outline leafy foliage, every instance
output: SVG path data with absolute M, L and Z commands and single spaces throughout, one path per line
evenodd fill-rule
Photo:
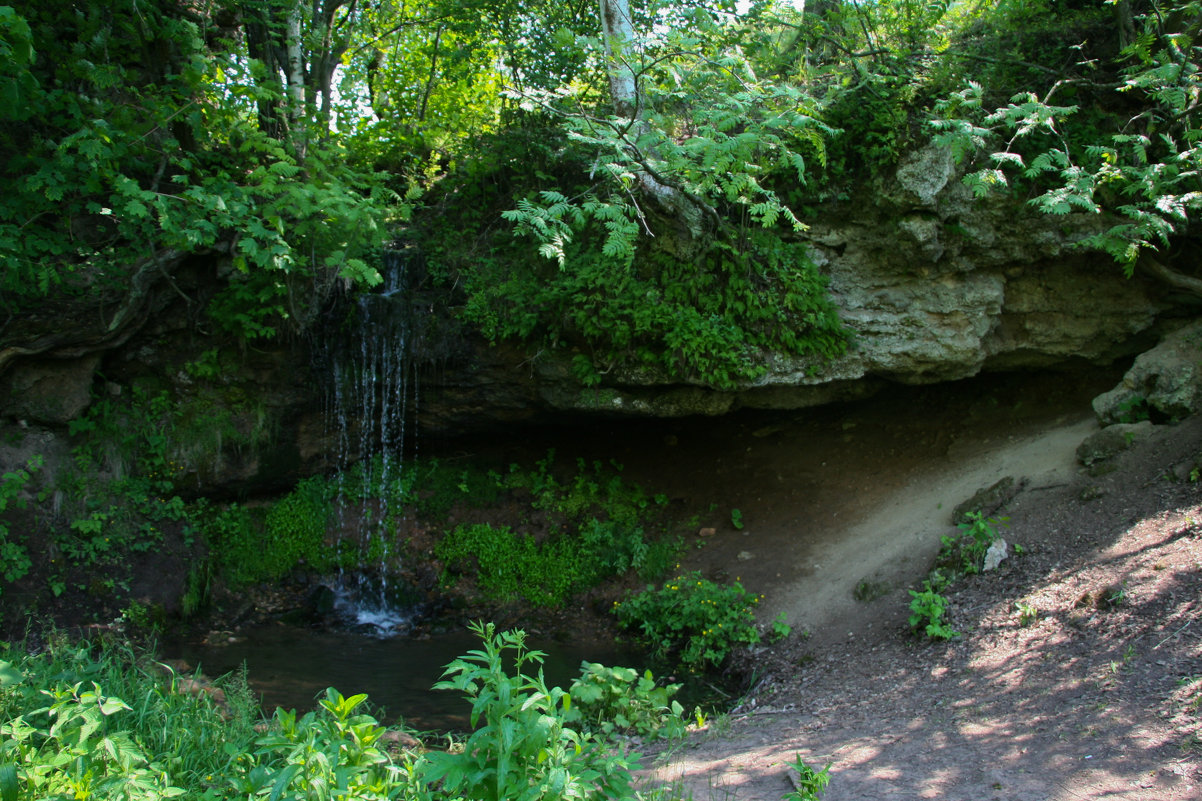
M 797 755 L 792 766 L 797 774 L 796 788 L 784 796 L 785 801 L 819 801 L 830 781 L 829 770 L 831 766 L 829 763 L 820 770 L 816 770 L 804 761 L 801 755 Z
M 1195 120 L 1202 50 L 1196 44 L 1198 3 L 1180 2 L 1141 18 L 1141 30 L 1121 52 L 1122 72 L 1115 89 L 1127 102 L 1136 101 L 1143 109 L 1120 129 L 1101 136 L 1090 130 L 1080 137 L 1070 130 L 1080 106 L 1051 104 L 1051 96 L 1070 80 L 1059 82 L 1041 98 L 1030 91 L 1014 96 L 1008 105 L 986 113 L 982 86 L 973 82 L 939 107 L 945 116 L 932 122 L 940 141 L 961 154 L 972 154 L 1005 140 L 988 158 L 992 163 L 966 178 L 978 195 L 1020 178 L 1044 190 L 1029 202 L 1043 214 L 1063 215 L 1071 212 L 1108 213 L 1114 221 L 1102 232 L 1083 238 L 1077 245 L 1106 251 L 1131 275 L 1142 254 L 1169 247 L 1173 236 L 1188 230 L 1189 215 L 1202 205 L 1200 130 Z
M 638 762 L 614 752 L 585 732 L 578 732 L 566 724 L 572 697 L 559 687 L 547 687 L 540 668 L 535 676 L 523 672 L 542 663 L 543 653 L 526 649 L 523 631 L 497 632 L 492 624 L 477 624 L 470 626 L 483 640 L 483 650 L 474 651 L 452 662 L 435 688 L 461 691 L 472 704 L 471 723 L 474 730 L 457 753 L 430 753 L 419 774 L 425 782 L 437 783 L 448 796 L 495 801 L 573 798 L 620 798 L 629 796 L 630 771 Z M 511 659 L 515 673 L 510 676 L 506 670 L 506 656 Z
M 938 566 L 948 568 L 957 573 L 971 575 L 979 573 L 982 569 L 985 557 L 989 549 L 999 537 L 999 527 L 1004 526 L 1008 518 L 986 518 L 979 510 L 966 513 L 967 521 L 957 525 L 960 532 L 958 536 L 944 536 L 937 560 Z
M 380 278 L 363 258 L 383 237 L 382 225 L 394 200 L 372 173 L 348 168 L 345 151 L 334 138 L 286 139 L 257 125 L 256 106 L 269 101 L 270 85 L 256 81 L 255 66 L 236 51 L 212 47 L 198 20 L 169 3 L 122 3 L 27 7 L 21 16 L 4 15 L 7 46 L 0 48 L 0 70 L 23 99 L 2 112 L 22 125 L 7 125 L 0 137 L 4 179 L 10 190 L 0 200 L 0 288 L 10 309 L 52 292 L 95 293 L 116 302 L 108 326 L 119 327 L 155 282 L 170 276 L 188 254 L 225 254 L 231 267 L 228 284 L 208 309 L 216 324 L 246 338 L 271 336 L 281 324 L 304 325 L 320 298 L 311 295 L 314 283 L 328 287 L 336 277 L 370 286 Z
M 612 667 L 585 661 L 581 667 L 581 676 L 568 688 L 572 703 L 567 717 L 604 734 L 633 733 L 649 738 L 682 736 L 688 726 L 683 718 L 684 710 L 680 703 L 672 699 L 683 685 L 677 684 L 658 686 L 650 670 L 640 673 L 629 667 Z
M 575 593 L 632 570 L 647 578 L 661 575 L 671 566 L 680 547 L 678 538 L 648 535 L 645 529 L 652 521 L 652 513 L 667 502 L 662 496 L 648 497 L 642 489 L 620 478 L 620 465 L 611 464 L 612 472 L 601 463 L 577 460 L 575 475 L 558 479 L 553 470 L 554 450 L 527 472 L 512 464 L 507 476 L 494 475 L 495 484 L 529 497 L 531 508 L 545 514 L 550 531 L 540 542 L 531 534 L 483 523 L 458 525 L 435 545 L 435 553 L 448 569 L 447 580 L 459 574 L 470 577 L 488 600 L 504 603 L 520 599 L 537 606 L 559 606 Z
M 333 510 L 332 486 L 325 477 L 311 477 L 298 483 L 293 490 L 270 506 L 263 515 L 257 515 L 242 505 L 232 504 L 208 515 L 204 528 L 211 551 L 227 579 L 236 586 L 278 579 L 301 565 L 319 572 L 331 569 L 336 565 L 337 553 L 325 543 Z
M 734 648 L 760 642 L 754 612 L 759 597 L 747 592 L 738 581 L 728 586 L 718 585 L 695 572 L 668 581 L 658 590 L 650 587 L 615 604 L 613 611 L 622 627 L 630 631 L 655 654 L 695 671 L 720 666 Z
M 436 556 L 456 572 L 471 571 L 480 590 L 490 599 L 503 602 L 519 598 L 537 606 L 558 606 L 584 581 L 581 572 L 584 561 L 572 542 L 565 539 L 539 546 L 531 535 L 516 533 L 508 528 L 482 524 L 460 525 L 447 534 L 436 546 Z
M 935 591 L 928 582 L 921 592 L 910 590 L 911 598 L 909 624 L 912 629 L 920 631 L 932 639 L 951 639 L 958 636 L 957 632 L 950 627 L 945 617 L 947 609 L 947 598 Z
M 527 649 L 523 631 L 498 632 L 492 624 L 472 624 L 482 646 L 451 662 L 436 688 L 460 691 L 472 705 L 472 734 L 447 751 L 398 749 L 386 744 L 386 731 L 370 713 L 365 694 L 346 696 L 329 687 L 312 711 L 276 710 L 269 721 L 259 721 L 242 674 L 223 681 L 225 709 L 193 681 L 114 644 L 70 644 L 55 636 L 37 655 L 0 642 L 0 791 L 6 799 L 26 796 L 110 799 L 152 799 L 173 797 L 295 799 L 325 798 L 433 801 L 456 799 L 633 799 L 632 773 L 640 764 L 600 732 L 609 718 L 595 715 L 598 701 L 585 701 L 596 729 L 581 730 L 571 694 L 545 683 L 540 667 L 543 654 Z M 641 682 L 628 711 L 654 732 L 653 719 L 679 720 L 656 705 L 674 688 L 644 688 Z M 627 669 L 598 666 L 582 675 L 626 676 Z
M 255 712 L 244 683 L 234 677 L 224 684 L 228 708 L 224 712 L 215 706 L 209 694 L 183 692 L 185 681 L 122 647 L 70 643 L 54 636 L 37 655 L 6 643 L 0 647 L 0 763 L 11 773 L 0 781 L 22 793 L 44 797 L 72 797 L 148 799 L 187 795 L 199 796 L 217 788 L 218 778 L 233 770 L 238 755 L 250 749 Z

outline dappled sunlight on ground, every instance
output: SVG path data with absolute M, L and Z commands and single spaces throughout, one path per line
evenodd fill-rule
M 814 768 L 832 764 L 826 801 L 932 797 L 949 801 L 1068 801 L 1081 798 L 1182 801 L 1202 795 L 1202 623 L 1195 623 L 1202 599 L 1202 497 L 1198 484 L 1165 479 L 1167 469 L 1198 457 L 1202 449 L 1202 422 L 1188 420 L 1121 458 L 1114 473 L 1094 476 L 1073 470 L 1046 485 L 1034 485 L 1012 502 L 1008 540 L 1021 543 L 1027 555 L 1009 560 L 1000 572 L 968 578 L 947 591 L 960 641 L 933 644 L 911 636 L 896 622 L 879 625 L 876 635 L 792 641 L 758 657 L 763 677 L 720 737 L 700 734 L 670 754 L 649 774 L 691 787 L 694 799 L 778 799 L 790 790 L 788 766 L 797 754 Z M 904 607 L 906 596 L 899 590 L 891 601 Z

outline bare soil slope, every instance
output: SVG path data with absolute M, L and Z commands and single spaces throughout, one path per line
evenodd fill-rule
M 722 504 L 741 507 L 746 528 L 727 527 L 690 558 L 683 567 L 737 574 L 748 586 L 767 595 L 767 618 L 782 610 L 808 631 L 752 656 L 759 680 L 735 712 L 676 749 L 661 754 L 648 779 L 683 784 L 698 799 L 779 799 L 791 789 L 788 766 L 797 754 L 813 766 L 831 765 L 827 801 L 880 798 L 1045 801 L 1077 799 L 1190 799 L 1202 797 L 1202 622 L 1196 622 L 1202 593 L 1202 420 L 1162 427 L 1099 469 L 1085 470 L 1075 460 L 1076 445 L 1097 429 L 1085 398 L 1097 388 L 1061 379 L 1016 390 L 974 384 L 974 396 L 912 393 L 901 399 L 912 413 L 868 405 L 840 420 L 814 416 L 752 431 L 723 479 L 721 461 L 686 456 L 681 463 L 714 475 L 686 491 L 715 493 Z M 909 588 L 918 586 L 951 524 L 951 507 L 1006 475 L 1024 487 L 999 513 L 1010 518 L 1005 537 L 1025 550 L 994 572 L 964 579 L 947 592 L 959 640 L 934 643 L 912 635 L 907 625 Z M 866 581 L 880 596 L 866 602 L 854 599 L 855 588 Z M 797 459 L 800 447 L 815 459 Z

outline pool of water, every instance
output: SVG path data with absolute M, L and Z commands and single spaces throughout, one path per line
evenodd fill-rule
M 460 693 L 430 689 L 451 661 L 481 646 L 479 637 L 466 630 L 420 638 L 403 636 L 382 638 L 344 631 L 314 630 L 284 625 L 272 625 L 241 631 L 237 642 L 216 646 L 193 643 L 176 643 L 163 647 L 163 658 L 182 659 L 212 678 L 239 670 L 245 663 L 250 686 L 268 713 L 278 707 L 311 710 L 329 686 L 344 694 L 367 693 L 373 714 L 387 723 L 403 722 L 408 727 L 422 731 L 468 730 L 470 706 Z M 642 668 L 642 657 L 614 642 L 552 642 L 529 636 L 527 646 L 547 653 L 543 666 L 548 683 L 566 687 L 579 674 L 581 660 Z

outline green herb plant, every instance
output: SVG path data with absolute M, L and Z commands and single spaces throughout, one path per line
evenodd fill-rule
M 983 567 L 984 559 L 990 547 L 999 537 L 999 527 L 1004 526 L 1009 518 L 987 518 L 979 511 L 973 511 L 966 514 L 967 521 L 958 524 L 960 535 L 943 537 L 937 564 L 967 575 L 979 573 Z
M 932 590 L 928 582 L 921 593 L 910 589 L 911 601 L 910 606 L 911 614 L 908 621 L 911 628 L 916 631 L 920 631 L 932 639 L 951 639 L 958 636 L 958 632 L 951 628 L 945 618 L 948 600 L 942 595 Z
M 0 643 L 0 796 L 6 801 L 28 797 L 136 801 L 178 797 L 209 799 L 234 798 L 292 801 L 320 798 L 350 801 L 442 801 L 470 799 L 548 801 L 634 799 L 631 771 L 638 767 L 637 755 L 627 755 L 602 731 L 607 718 L 586 701 L 588 724 L 578 718 L 571 694 L 545 683 L 540 666 L 544 655 L 525 646 L 525 634 L 479 623 L 470 627 L 481 639 L 481 647 L 450 663 L 438 688 L 461 691 L 472 704 L 472 734 L 446 751 L 385 747 L 385 730 L 370 713 L 367 697 L 327 689 L 313 711 L 276 710 L 267 722 L 261 719 L 242 672 L 217 683 L 226 691 L 221 709 L 208 691 L 196 692 L 196 682 L 115 641 L 73 643 L 53 633 L 36 654 L 18 645 Z M 675 687 L 646 687 L 647 677 L 636 681 L 636 703 L 625 707 L 639 730 L 653 731 L 657 717 L 667 732 L 680 717 L 678 707 L 661 708 Z M 626 684 L 627 670 L 582 670 L 581 682 L 596 688 Z M 599 703 L 615 712 L 622 700 L 603 691 Z M 628 729 L 616 724 L 607 729 L 615 734 Z
M 336 798 L 377 798 L 380 791 L 394 782 L 394 768 L 379 742 L 385 731 L 374 718 L 360 711 L 368 697 L 363 694 L 346 697 L 329 687 L 315 710 L 298 718 L 295 710 L 276 709 L 272 728 L 255 743 L 259 764 L 235 778 L 231 783 L 237 793 L 251 796 L 269 793 L 273 799 Z
M 607 735 L 615 733 L 636 734 L 649 738 L 664 737 L 673 738 L 682 737 L 687 728 L 683 706 L 672 698 L 681 688 L 680 684 L 659 686 L 649 670 L 640 675 L 635 669 L 627 667 L 611 667 L 587 661 L 582 663 L 581 674 L 568 689 L 572 704 L 567 718 L 591 731 L 598 731 Z
M 802 756 L 797 754 L 792 767 L 797 775 L 795 789 L 784 796 L 784 801 L 819 801 L 830 781 L 829 771 L 831 766 L 829 762 L 820 772 L 815 770 L 803 760 Z
M 489 602 L 508 603 L 517 600 L 543 607 L 561 606 L 569 597 L 610 577 L 634 571 L 646 580 L 660 577 L 674 564 L 681 540 L 668 534 L 662 518 L 668 500 L 663 495 L 649 495 L 639 486 L 622 478 L 620 464 L 577 459 L 574 471 L 557 471 L 553 450 L 528 470 L 512 464 L 506 474 L 465 472 L 461 482 L 470 488 L 480 480 L 492 487 L 486 497 L 495 498 L 500 490 L 529 503 L 532 511 L 538 513 L 549 533 L 537 540 L 528 532 L 486 523 L 461 524 L 450 531 L 435 545 L 435 554 L 446 566 L 445 581 L 450 584 L 466 576 Z M 474 493 L 455 491 L 464 499 L 477 497 Z M 415 494 L 422 495 L 424 484 L 420 479 Z
M 665 582 L 658 590 L 650 587 L 615 604 L 613 610 L 621 626 L 650 649 L 653 654 L 694 671 L 719 667 L 734 649 L 760 642 L 754 611 L 761 598 L 749 592 L 737 581 L 730 585 L 721 585 L 704 578 L 696 571 Z
M 473 704 L 470 719 L 473 732 L 460 748 L 447 752 L 430 752 L 417 773 L 426 784 L 436 784 L 446 797 L 492 801 L 534 801 L 538 799 L 625 798 L 630 792 L 631 770 L 638 762 L 615 752 L 586 731 L 577 731 L 568 725 L 572 697 L 559 687 L 547 687 L 540 665 L 545 655 L 527 648 L 523 631 L 497 632 L 493 624 L 474 623 L 469 628 L 482 639 L 482 648 L 453 661 L 434 688 L 460 691 Z M 514 673 L 507 672 L 506 663 L 512 664 Z
M 1015 610 L 1018 614 L 1019 627 L 1027 627 L 1039 619 L 1039 613 L 1038 609 L 1028 602 L 1018 600 L 1015 604 Z
M 772 622 L 769 637 L 770 642 L 774 644 L 787 638 L 792 633 L 792 628 L 787 621 L 787 612 L 781 611 Z

